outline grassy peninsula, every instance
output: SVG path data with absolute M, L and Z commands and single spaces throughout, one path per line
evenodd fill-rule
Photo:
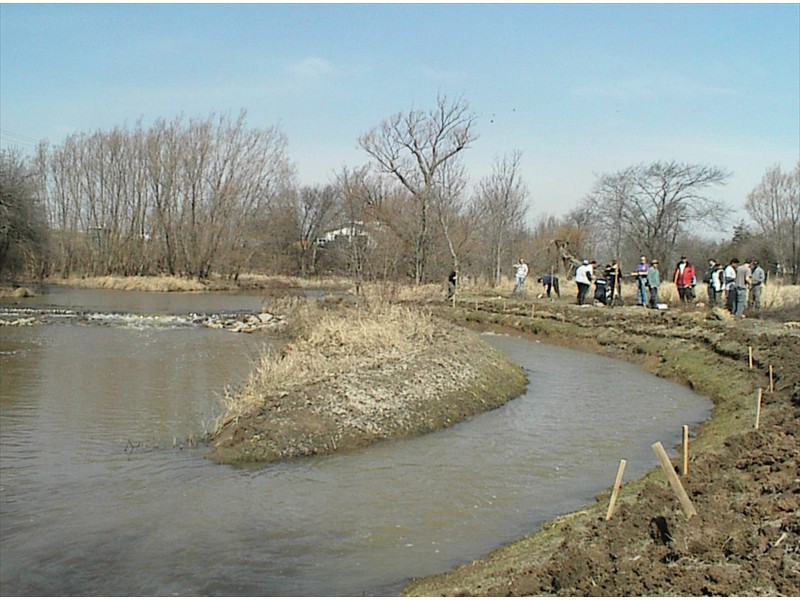
M 211 438 L 210 457 L 218 462 L 236 464 L 271 462 L 303 456 L 330 453 L 369 445 L 380 441 L 412 436 L 438 430 L 500 405 L 522 393 L 528 380 L 521 368 L 470 331 L 433 316 L 425 309 L 379 302 L 355 307 L 347 303 L 297 302 L 286 316 L 289 340 L 280 351 L 265 352 L 248 379 L 239 389 L 228 391 L 223 400 L 226 410 Z

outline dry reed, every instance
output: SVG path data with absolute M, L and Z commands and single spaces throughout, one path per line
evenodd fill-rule
M 270 397 L 280 397 L 298 389 L 329 380 L 345 373 L 376 367 L 386 362 L 412 358 L 419 352 L 428 348 L 436 330 L 432 317 L 427 313 L 409 307 L 378 302 L 356 308 L 339 306 L 336 311 L 327 311 L 318 303 L 307 303 L 294 300 L 290 315 L 286 316 L 294 337 L 281 351 L 265 351 L 248 378 L 238 390 L 227 390 L 222 399 L 225 413 L 219 422 L 219 427 L 264 405 Z
M 49 283 L 68 286 L 95 289 L 108 289 L 126 291 L 170 292 L 174 291 L 191 292 L 208 291 L 207 285 L 197 280 L 173 276 L 102 276 L 104 277 L 62 278 L 54 278 L 48 279 Z

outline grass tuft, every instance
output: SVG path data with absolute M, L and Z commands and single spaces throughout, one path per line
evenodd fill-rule
M 220 426 L 261 407 L 265 402 L 265 393 L 278 397 L 358 369 L 366 370 L 391 361 L 408 360 L 428 348 L 436 331 L 433 319 L 429 313 L 400 305 L 378 303 L 357 307 L 338 305 L 331 311 L 321 302 L 307 302 L 294 298 L 287 298 L 272 310 L 285 313 L 292 340 L 280 351 L 267 351 L 262 354 L 250 376 L 239 389 L 226 392 L 221 400 L 225 413 L 220 420 Z

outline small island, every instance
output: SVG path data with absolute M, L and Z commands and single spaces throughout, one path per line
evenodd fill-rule
M 474 333 L 414 307 L 386 304 L 355 306 L 339 303 L 330 307 L 323 302 L 307 302 L 295 307 L 286 318 L 289 340 L 280 351 L 265 351 L 253 372 L 238 389 L 227 392 L 223 399 L 225 410 L 210 438 L 209 457 L 218 462 L 237 465 L 266 463 L 363 447 L 386 440 L 410 437 L 439 430 L 506 403 L 523 392 L 528 380 L 521 368 Z

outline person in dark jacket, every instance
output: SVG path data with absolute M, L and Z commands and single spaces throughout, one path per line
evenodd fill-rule
M 454 295 L 456 290 L 457 277 L 457 273 L 454 269 L 448 277 L 447 283 L 448 287 L 448 291 L 447 295 L 445 299 L 446 300 L 452 299 Z
M 607 281 L 604 276 L 600 275 L 595 278 L 594 282 L 595 286 L 595 292 L 594 297 L 595 301 L 602 303 L 603 305 L 607 305 L 609 300 L 608 295 Z
M 542 284 L 548 298 L 552 297 L 551 296 L 551 291 L 554 290 L 558 298 L 560 298 L 559 280 L 558 276 L 549 274 L 545 274 L 537 279 L 537 283 L 538 282 Z M 541 298 L 543 294 L 540 294 L 539 297 Z
M 621 304 L 621 285 L 622 275 L 621 268 L 617 259 L 616 258 L 612 260 L 611 265 L 607 266 L 604 273 L 607 282 L 609 293 L 608 301 L 609 305 L 614 304 L 615 298 L 618 298 L 618 304 Z

